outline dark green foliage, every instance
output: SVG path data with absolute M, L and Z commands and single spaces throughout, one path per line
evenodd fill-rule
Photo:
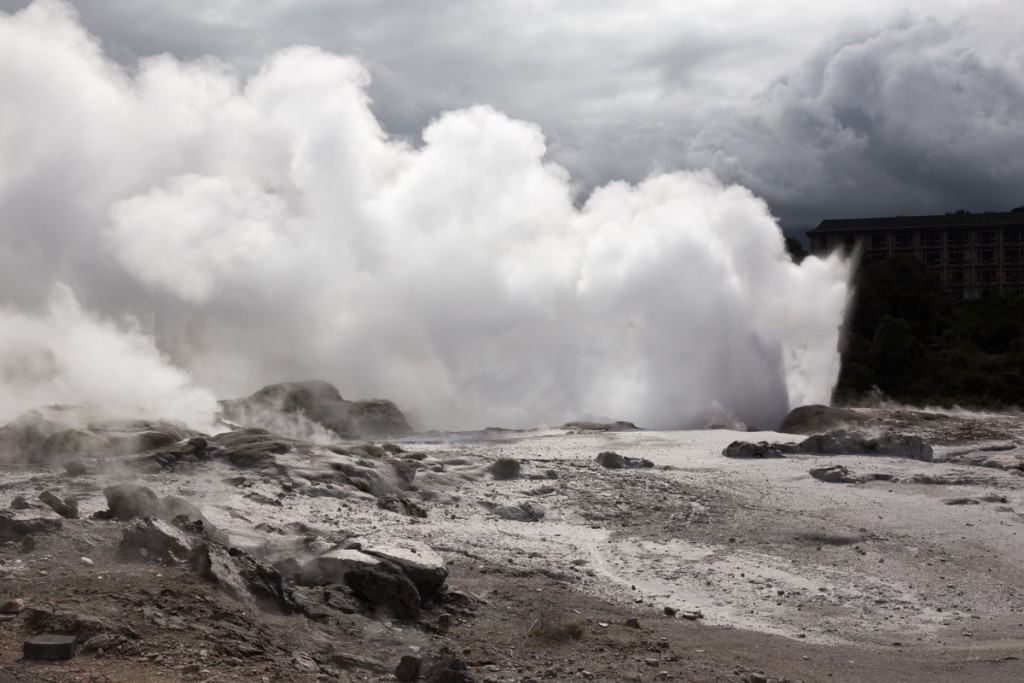
M 784 235 L 784 240 L 785 248 L 792 261 L 797 264 L 799 264 L 807 257 L 808 253 L 799 240 L 789 235 Z
M 977 300 L 953 300 L 944 293 L 937 278 L 916 258 L 903 256 L 861 266 L 857 276 L 855 301 L 849 315 L 841 375 L 833 397 L 836 402 L 855 402 L 876 387 L 891 399 L 912 404 L 996 408 L 1024 405 L 1024 298 L 1000 295 Z

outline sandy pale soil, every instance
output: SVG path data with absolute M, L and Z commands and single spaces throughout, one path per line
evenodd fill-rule
M 20 494 L 32 500 L 36 516 L 55 515 L 35 498 L 45 489 L 78 496 L 82 519 L 65 520 L 61 531 L 38 536 L 31 551 L 12 541 L 0 549 L 1 601 L 19 597 L 27 609 L 0 625 L 0 681 L 220 681 L 391 680 L 402 655 L 424 657 L 448 647 L 472 680 L 718 681 L 1024 681 L 1024 444 L 1024 418 L 1010 415 L 955 415 L 863 410 L 867 430 L 893 429 L 922 436 L 935 447 L 935 462 L 886 457 L 790 455 L 780 459 L 729 459 L 721 452 L 732 440 L 798 441 L 804 437 L 771 433 L 696 432 L 496 432 L 411 438 L 398 443 L 418 468 L 407 498 L 427 512 L 424 519 L 381 509 L 372 493 L 318 486 L 318 474 L 329 470 L 330 453 L 313 447 L 276 455 L 274 468 L 243 469 L 215 458 L 194 465 L 142 475 L 108 466 L 72 477 L 57 465 L 8 465 L 0 485 L 0 508 Z M 366 546 L 404 539 L 423 542 L 441 554 L 448 571 L 446 596 L 426 605 L 418 621 L 400 620 L 350 601 L 348 609 L 276 614 L 242 605 L 188 567 L 123 555 L 118 544 L 127 522 L 89 518 L 107 507 L 102 487 L 128 479 L 192 502 L 235 545 L 269 561 L 293 557 L 301 562 L 337 544 Z M 21 660 L 22 641 L 41 630 L 110 638 L 67 662 Z M 826 483 L 809 475 L 810 468 L 844 465 L 853 483 Z M 518 460 L 522 471 L 513 479 L 496 479 L 489 468 L 502 457 Z M 608 470 L 595 460 L 611 450 L 642 466 Z

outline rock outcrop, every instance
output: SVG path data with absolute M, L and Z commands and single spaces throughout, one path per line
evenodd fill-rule
M 863 426 L 869 421 L 867 417 L 853 410 L 843 409 L 822 405 L 808 405 L 795 408 L 784 418 L 778 430 L 780 433 L 810 435 L 836 429 Z
M 368 438 L 373 439 L 402 437 L 414 433 L 404 416 L 393 402 L 386 400 L 346 401 L 332 384 L 321 381 L 304 381 L 269 385 L 246 398 L 225 401 L 221 402 L 224 418 L 246 426 L 261 427 L 289 437 L 308 439 L 319 430 L 326 430 L 342 439 Z
M 723 456 L 737 458 L 765 458 L 782 457 L 786 454 L 827 455 L 874 455 L 906 458 L 928 462 L 933 461 L 933 449 L 919 437 L 910 435 L 886 433 L 876 437 L 860 433 L 837 430 L 828 433 L 812 435 L 800 443 L 733 442 L 723 450 Z
M 602 467 L 610 469 L 641 468 L 651 468 L 654 466 L 652 462 L 646 459 L 640 458 L 631 458 L 624 456 L 612 451 L 606 451 L 598 454 L 595 460 Z

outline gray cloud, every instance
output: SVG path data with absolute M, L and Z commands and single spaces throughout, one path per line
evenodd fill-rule
M 313 44 L 333 53 L 356 56 L 372 75 L 373 111 L 389 134 L 418 143 L 420 131 L 442 112 L 482 103 L 541 126 L 548 140 L 548 156 L 567 168 L 582 193 L 614 179 L 639 181 L 652 172 L 710 167 L 729 181 L 742 182 L 766 198 L 786 230 L 807 229 L 823 218 L 878 213 L 936 212 L 952 208 L 1005 209 L 1021 202 L 1012 196 L 1022 177 L 1014 158 L 1021 143 L 1016 118 L 1021 58 L 1011 23 L 1013 6 L 1004 0 L 984 2 L 907 0 L 910 12 L 893 22 L 891 4 L 881 0 L 807 10 L 805 3 L 668 3 L 639 6 L 618 1 L 550 3 L 541 10 L 522 2 L 475 3 L 458 0 L 341 3 L 305 0 L 259 4 L 90 0 L 75 3 L 85 26 L 102 39 L 106 53 L 129 65 L 138 57 L 167 51 L 184 60 L 211 54 L 233 65 L 243 76 L 255 73 L 269 54 L 293 44 Z M 25 6 L 24 0 L 0 0 L 0 9 Z
M 945 23 L 932 19 L 907 18 L 883 29 L 835 41 L 811 57 L 801 69 L 771 86 L 749 111 L 727 113 L 720 121 L 705 126 L 689 154 L 689 162 L 713 167 L 723 177 L 747 185 L 776 205 L 803 216 L 852 216 L 939 211 L 964 207 L 974 210 L 1005 210 L 1022 203 L 1021 182 L 1024 176 L 1024 62 L 1020 51 L 994 56 L 971 48 L 971 26 L 967 21 Z

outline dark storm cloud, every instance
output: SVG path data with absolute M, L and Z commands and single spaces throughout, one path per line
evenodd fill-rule
M 994 54 L 981 53 L 964 40 L 970 33 L 970 23 L 908 18 L 884 29 L 836 41 L 817 52 L 802 68 L 768 88 L 749 111 L 729 112 L 720 122 L 706 125 L 691 151 L 688 162 L 707 165 L 726 178 L 746 185 L 766 198 L 775 210 L 812 220 L 816 217 L 863 216 L 939 212 L 960 208 L 975 210 L 1007 210 L 1024 202 L 1024 63 L 1020 51 Z

